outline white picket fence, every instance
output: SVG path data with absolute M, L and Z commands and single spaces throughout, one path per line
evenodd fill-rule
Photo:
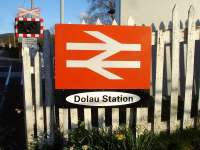
M 31 143 L 38 138 L 46 140 L 52 144 L 54 138 L 55 120 L 55 107 L 53 101 L 53 94 L 54 96 L 53 89 L 53 52 L 51 39 L 49 31 L 45 31 L 44 34 L 45 39 L 44 40 L 44 45 L 43 52 L 37 51 L 36 50 L 34 54 L 28 47 L 22 48 L 23 67 L 24 85 L 24 100 L 25 114 L 26 140 L 27 146 L 29 149 Z M 42 81 L 42 76 L 45 76 L 45 87 L 43 90 Z M 41 60 L 45 60 L 44 61 L 42 66 Z M 44 64 L 45 68 L 43 70 L 42 67 Z M 45 93 L 45 95 L 42 94 Z
M 200 94 L 200 71 L 198 59 L 198 42 L 200 39 L 200 28 L 196 27 L 195 13 L 195 9 L 191 6 L 188 13 L 188 21 L 187 28 L 183 29 L 180 28 L 180 21 L 176 7 L 174 7 L 172 14 L 172 28 L 167 30 L 161 29 L 157 31 L 152 31 L 152 80 L 150 93 L 154 100 L 146 100 L 149 101 L 153 101 L 154 105 L 148 107 L 126 108 L 126 123 L 126 127 L 136 128 L 137 134 L 141 134 L 144 130 L 154 131 L 153 132 L 158 133 L 162 131 L 168 131 L 172 132 L 180 128 L 194 127 L 198 125 L 198 117 L 200 109 L 199 92 Z M 29 49 L 25 48 L 23 50 L 24 77 L 26 121 L 27 140 L 28 144 L 31 140 L 34 133 L 34 126 L 36 125 L 38 135 L 41 133 L 47 133 L 47 139 L 53 140 L 54 136 L 55 124 L 60 124 L 59 125 L 59 129 L 63 132 L 65 137 L 67 138 L 67 131 L 71 128 L 77 128 L 79 124 L 78 109 L 76 108 L 55 108 L 54 101 L 55 101 L 53 91 L 53 50 L 49 32 L 45 30 L 45 37 L 43 53 L 44 58 L 45 86 L 45 101 L 42 102 L 41 62 L 41 53 L 37 52 L 34 58 L 34 65 L 31 65 L 31 61 Z M 106 117 L 113 118 L 110 125 L 114 131 L 120 126 L 120 108 L 111 108 L 111 116 L 107 116 L 105 108 L 97 108 L 98 123 L 98 127 L 106 127 Z M 92 108 L 83 108 L 85 129 L 91 129 L 93 126 L 92 121 L 93 119 Z M 168 114 L 170 119 L 164 122 L 161 116 L 162 116 L 164 106 L 162 106 L 165 101 L 170 103 Z M 194 104 L 196 114 L 191 117 L 192 109 L 192 99 L 196 98 L 197 100 Z M 130 17 L 128 21 L 128 26 L 134 26 L 135 24 L 134 20 Z M 150 113 L 150 109 L 154 111 L 151 119 L 147 119 Z M 177 118 L 179 110 L 183 110 L 181 115 L 181 119 Z M 183 108 L 177 104 L 179 101 L 184 103 Z M 98 20 L 96 25 L 101 25 L 100 19 Z M 34 75 L 35 79 L 31 79 L 31 75 Z M 112 25 L 117 25 L 115 20 Z M 57 109 L 59 113 L 55 113 Z M 56 123 L 56 120 L 60 121 Z

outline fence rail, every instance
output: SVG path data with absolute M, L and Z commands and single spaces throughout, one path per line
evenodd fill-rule
M 175 6 L 172 13 L 172 28 L 168 30 L 161 29 L 152 32 L 152 54 L 151 89 L 150 91 L 152 100 L 146 100 L 152 102 L 153 105 L 146 107 L 126 108 L 126 113 L 124 115 L 126 127 L 134 128 L 139 135 L 145 130 L 153 131 L 157 133 L 168 130 L 172 132 L 179 128 L 193 127 L 198 125 L 198 118 L 200 110 L 200 103 L 199 99 L 200 87 L 200 70 L 199 66 L 200 62 L 199 58 L 200 54 L 199 50 L 200 46 L 200 28 L 196 26 L 195 17 L 195 10 L 193 6 L 190 7 L 188 14 L 188 21 L 186 29 L 181 29 L 180 21 L 177 10 L 177 7 Z M 94 119 L 93 109 L 89 108 L 84 108 L 83 111 L 76 108 L 54 108 L 53 82 L 53 51 L 49 32 L 46 30 L 45 35 L 44 50 L 43 54 L 44 58 L 45 78 L 45 101 L 42 101 L 41 73 L 40 52 L 37 52 L 34 59 L 34 66 L 31 65 L 30 51 L 27 48 L 23 49 L 24 76 L 25 98 L 26 118 L 27 140 L 30 141 L 34 132 L 34 124 L 37 124 L 38 133 L 43 132 L 53 139 L 54 127 L 56 120 L 59 120 L 60 130 L 64 132 L 64 136 L 68 138 L 67 131 L 70 128 L 77 128 L 79 124 L 79 111 L 83 112 L 84 116 L 83 120 L 85 124 L 85 129 L 91 129 L 93 126 L 93 120 Z M 107 113 L 107 108 L 97 108 L 95 111 L 98 117 L 98 127 L 103 127 L 107 126 L 106 119 L 109 114 L 112 119 L 110 125 L 114 131 L 120 126 L 120 114 L 121 110 L 118 108 L 111 108 L 111 113 Z M 130 17 L 128 21 L 128 26 L 134 26 L 135 24 L 134 20 Z M 163 122 L 163 114 L 169 116 L 167 120 Z M 55 109 L 59 109 L 58 112 L 59 116 L 55 115 Z M 31 78 L 32 73 L 35 75 L 34 82 Z M 97 20 L 97 25 L 101 25 L 100 20 Z M 164 107 L 169 107 L 169 110 L 164 111 Z M 113 21 L 113 25 L 117 25 L 116 21 Z M 152 118 L 148 119 L 151 113 Z M 165 103 L 169 103 L 166 106 Z

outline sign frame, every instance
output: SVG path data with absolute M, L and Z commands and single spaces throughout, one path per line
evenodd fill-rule
M 135 26 L 104 26 L 72 24 L 56 24 L 55 43 L 55 88 L 58 90 L 92 90 L 96 89 L 100 90 L 125 89 L 150 89 L 150 80 L 151 58 L 151 27 Z M 108 72 L 123 77 L 123 81 L 119 78 L 112 78 L 112 81 L 108 79 L 104 76 L 95 70 L 94 65 L 91 65 L 91 63 L 98 63 L 94 58 L 101 58 L 100 63 L 104 65 L 101 69 L 103 69 Z M 138 59 L 140 63 L 139 67 L 135 66 L 134 62 L 138 62 Z M 130 46 L 137 45 L 141 45 L 141 49 L 136 46 L 130 49 Z M 115 68 L 111 68 L 108 64 L 113 63 Z M 97 45 L 101 45 L 98 49 L 92 50 Z M 110 45 L 117 47 L 116 49 L 110 48 Z M 124 62 L 131 65 L 124 66 Z M 82 77 L 77 78 L 78 74 Z M 89 42 L 92 45 L 87 46 Z M 87 67 L 88 64 L 92 68 Z M 112 51 L 108 52 L 109 48 Z M 105 66 L 109 68 L 106 70 Z M 107 42 L 111 41 L 111 43 Z M 123 52 L 120 54 L 118 53 Z M 120 64 L 121 66 L 117 65 Z
M 16 17 L 15 20 L 15 34 L 16 38 L 22 37 L 23 38 L 42 38 L 44 37 L 43 32 L 44 34 L 44 19 L 42 18 L 28 18 L 20 17 Z M 19 29 L 18 23 L 19 21 L 23 21 L 26 22 L 30 21 L 35 22 L 40 22 L 40 33 L 36 34 L 33 34 L 19 33 L 18 27 Z

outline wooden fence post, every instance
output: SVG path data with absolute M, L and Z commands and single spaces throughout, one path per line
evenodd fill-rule
M 71 128 L 74 129 L 74 128 L 78 128 L 78 109 L 76 108 L 71 108 L 70 111 L 71 124 Z
M 137 108 L 136 115 L 136 136 L 138 136 L 144 133 L 145 131 L 149 131 L 151 128 L 151 124 L 148 123 L 148 107 L 146 108 Z
M 194 20 L 195 16 L 195 10 L 193 6 L 191 6 L 189 10 L 188 17 L 188 26 L 187 47 L 187 54 L 186 77 L 185 90 L 184 103 L 184 107 L 183 124 L 183 128 L 185 128 L 193 126 L 194 122 L 194 119 L 191 119 L 191 114 L 192 96 L 193 85 L 194 67 L 194 63 L 195 45 L 195 25 L 196 25 Z
M 92 119 L 91 108 L 84 108 L 84 117 L 85 129 L 91 129 L 92 127 Z
M 166 60 L 166 72 L 167 70 L 166 74 L 166 78 L 167 90 L 166 95 L 169 96 L 171 95 L 171 91 L 172 81 L 172 75 L 171 77 L 172 73 L 172 62 L 171 58 L 172 54 L 171 49 L 169 45 L 166 46 L 166 52 L 165 50 L 166 54 L 165 56 Z
M 62 130 L 64 138 L 67 140 L 68 138 L 68 128 L 69 130 L 68 124 L 69 114 L 68 113 L 68 109 L 64 109 L 66 108 L 63 109 L 59 109 L 59 127 L 61 132 Z
M 171 96 L 170 113 L 170 131 L 175 131 L 180 124 L 178 124 L 177 119 L 178 105 L 179 87 L 179 66 L 180 68 L 179 62 L 179 58 L 180 50 L 179 46 L 180 36 L 180 21 L 178 15 L 177 9 L 175 5 L 173 10 L 172 17 L 173 24 L 172 31 L 172 79 L 171 92 Z
M 64 133 L 64 113 L 63 115 L 64 110 L 60 108 L 58 111 L 59 111 L 59 130 Z M 64 136 L 65 136 L 65 135 L 64 134 Z
M 36 111 L 36 117 L 37 131 L 37 135 L 38 137 L 41 133 L 43 136 L 44 132 L 44 118 L 43 103 L 42 92 L 42 88 L 41 71 L 41 60 L 40 53 L 41 52 L 37 51 L 34 59 L 35 73 L 35 94 L 36 108 L 35 113 Z
M 101 128 L 105 127 L 105 108 L 98 108 L 98 126 Z
M 27 47 L 23 47 L 22 50 L 23 61 L 24 81 L 24 104 L 25 122 L 25 127 L 26 141 L 26 145 L 29 150 L 29 144 L 33 141 L 34 135 L 34 129 L 35 119 L 33 103 L 32 85 L 32 82 L 31 75 L 33 72 L 33 67 L 31 65 L 30 49 Z
M 112 108 L 112 130 L 114 131 L 118 129 L 119 127 L 119 108 Z
M 158 31 L 157 42 L 157 50 L 156 73 L 156 78 L 155 93 L 154 116 L 154 132 L 157 133 L 158 133 L 163 130 L 167 128 L 163 126 L 165 125 L 161 122 L 162 100 L 162 96 L 163 86 L 163 75 L 164 57 L 164 32 L 161 30 Z

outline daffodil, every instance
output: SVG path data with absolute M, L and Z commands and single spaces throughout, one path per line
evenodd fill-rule
M 89 146 L 87 145 L 83 145 L 82 148 L 84 150 L 88 150 L 89 148 Z
M 116 137 L 118 141 L 122 141 L 125 140 L 125 135 L 121 133 L 119 133 L 114 136 Z

